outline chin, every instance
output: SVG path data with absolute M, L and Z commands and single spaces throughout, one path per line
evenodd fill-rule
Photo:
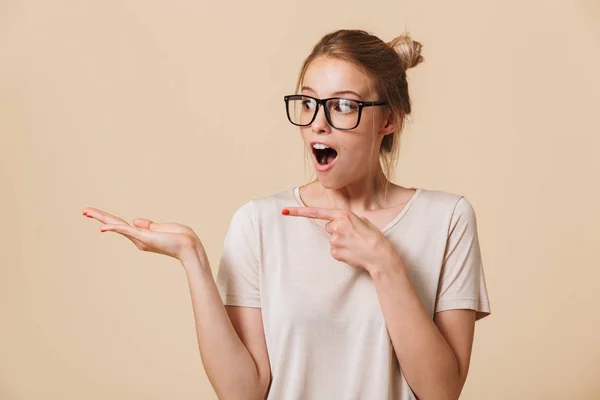
M 336 190 L 340 189 L 345 186 L 345 185 L 340 182 L 339 181 L 321 177 L 320 179 L 318 175 L 316 179 L 320 184 L 323 187 L 330 190 Z

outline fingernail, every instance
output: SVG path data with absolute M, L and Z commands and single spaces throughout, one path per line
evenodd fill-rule
M 283 215 L 289 215 L 289 213 L 290 213 L 288 209 L 283 209 L 282 212 Z

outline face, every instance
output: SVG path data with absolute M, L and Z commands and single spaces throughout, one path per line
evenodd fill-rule
M 332 127 L 326 119 L 323 105 L 319 105 L 318 113 L 311 125 L 300 128 L 303 140 L 311 155 L 317 178 L 322 185 L 330 189 L 337 189 L 367 176 L 369 172 L 373 174 L 379 171 L 379 148 L 384 136 L 393 132 L 394 128 L 388 108 L 384 106 L 363 107 L 359 125 L 352 130 L 340 130 Z M 369 77 L 352 64 L 335 58 L 321 57 L 311 62 L 304 76 L 301 94 L 323 99 L 331 97 L 339 97 L 362 101 L 383 101 L 369 88 L 374 86 Z M 321 143 L 333 150 L 320 150 L 314 148 L 315 143 Z M 352 112 L 345 104 L 338 104 L 339 111 Z

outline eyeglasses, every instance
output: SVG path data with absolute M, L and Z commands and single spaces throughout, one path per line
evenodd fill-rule
M 311 96 L 303 95 L 286 95 L 284 99 L 286 106 L 287 117 L 292 124 L 299 126 L 308 126 L 313 122 L 318 112 L 319 105 L 323 105 L 326 119 L 329 124 L 334 128 L 340 130 L 350 130 L 355 128 L 359 125 L 363 107 L 387 105 L 387 102 L 377 101 L 367 102 L 351 99 L 334 97 L 325 99 L 319 99 Z

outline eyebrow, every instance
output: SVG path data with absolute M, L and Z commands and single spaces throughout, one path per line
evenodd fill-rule
M 334 96 L 337 96 L 346 94 L 350 94 L 355 96 L 359 98 L 360 99 L 362 99 L 362 96 L 355 92 L 350 90 L 341 90 L 343 91 L 338 91 L 333 93 Z M 301 91 L 307 90 L 312 92 L 315 93 L 315 91 L 311 88 L 307 86 L 303 86 L 301 89 Z

